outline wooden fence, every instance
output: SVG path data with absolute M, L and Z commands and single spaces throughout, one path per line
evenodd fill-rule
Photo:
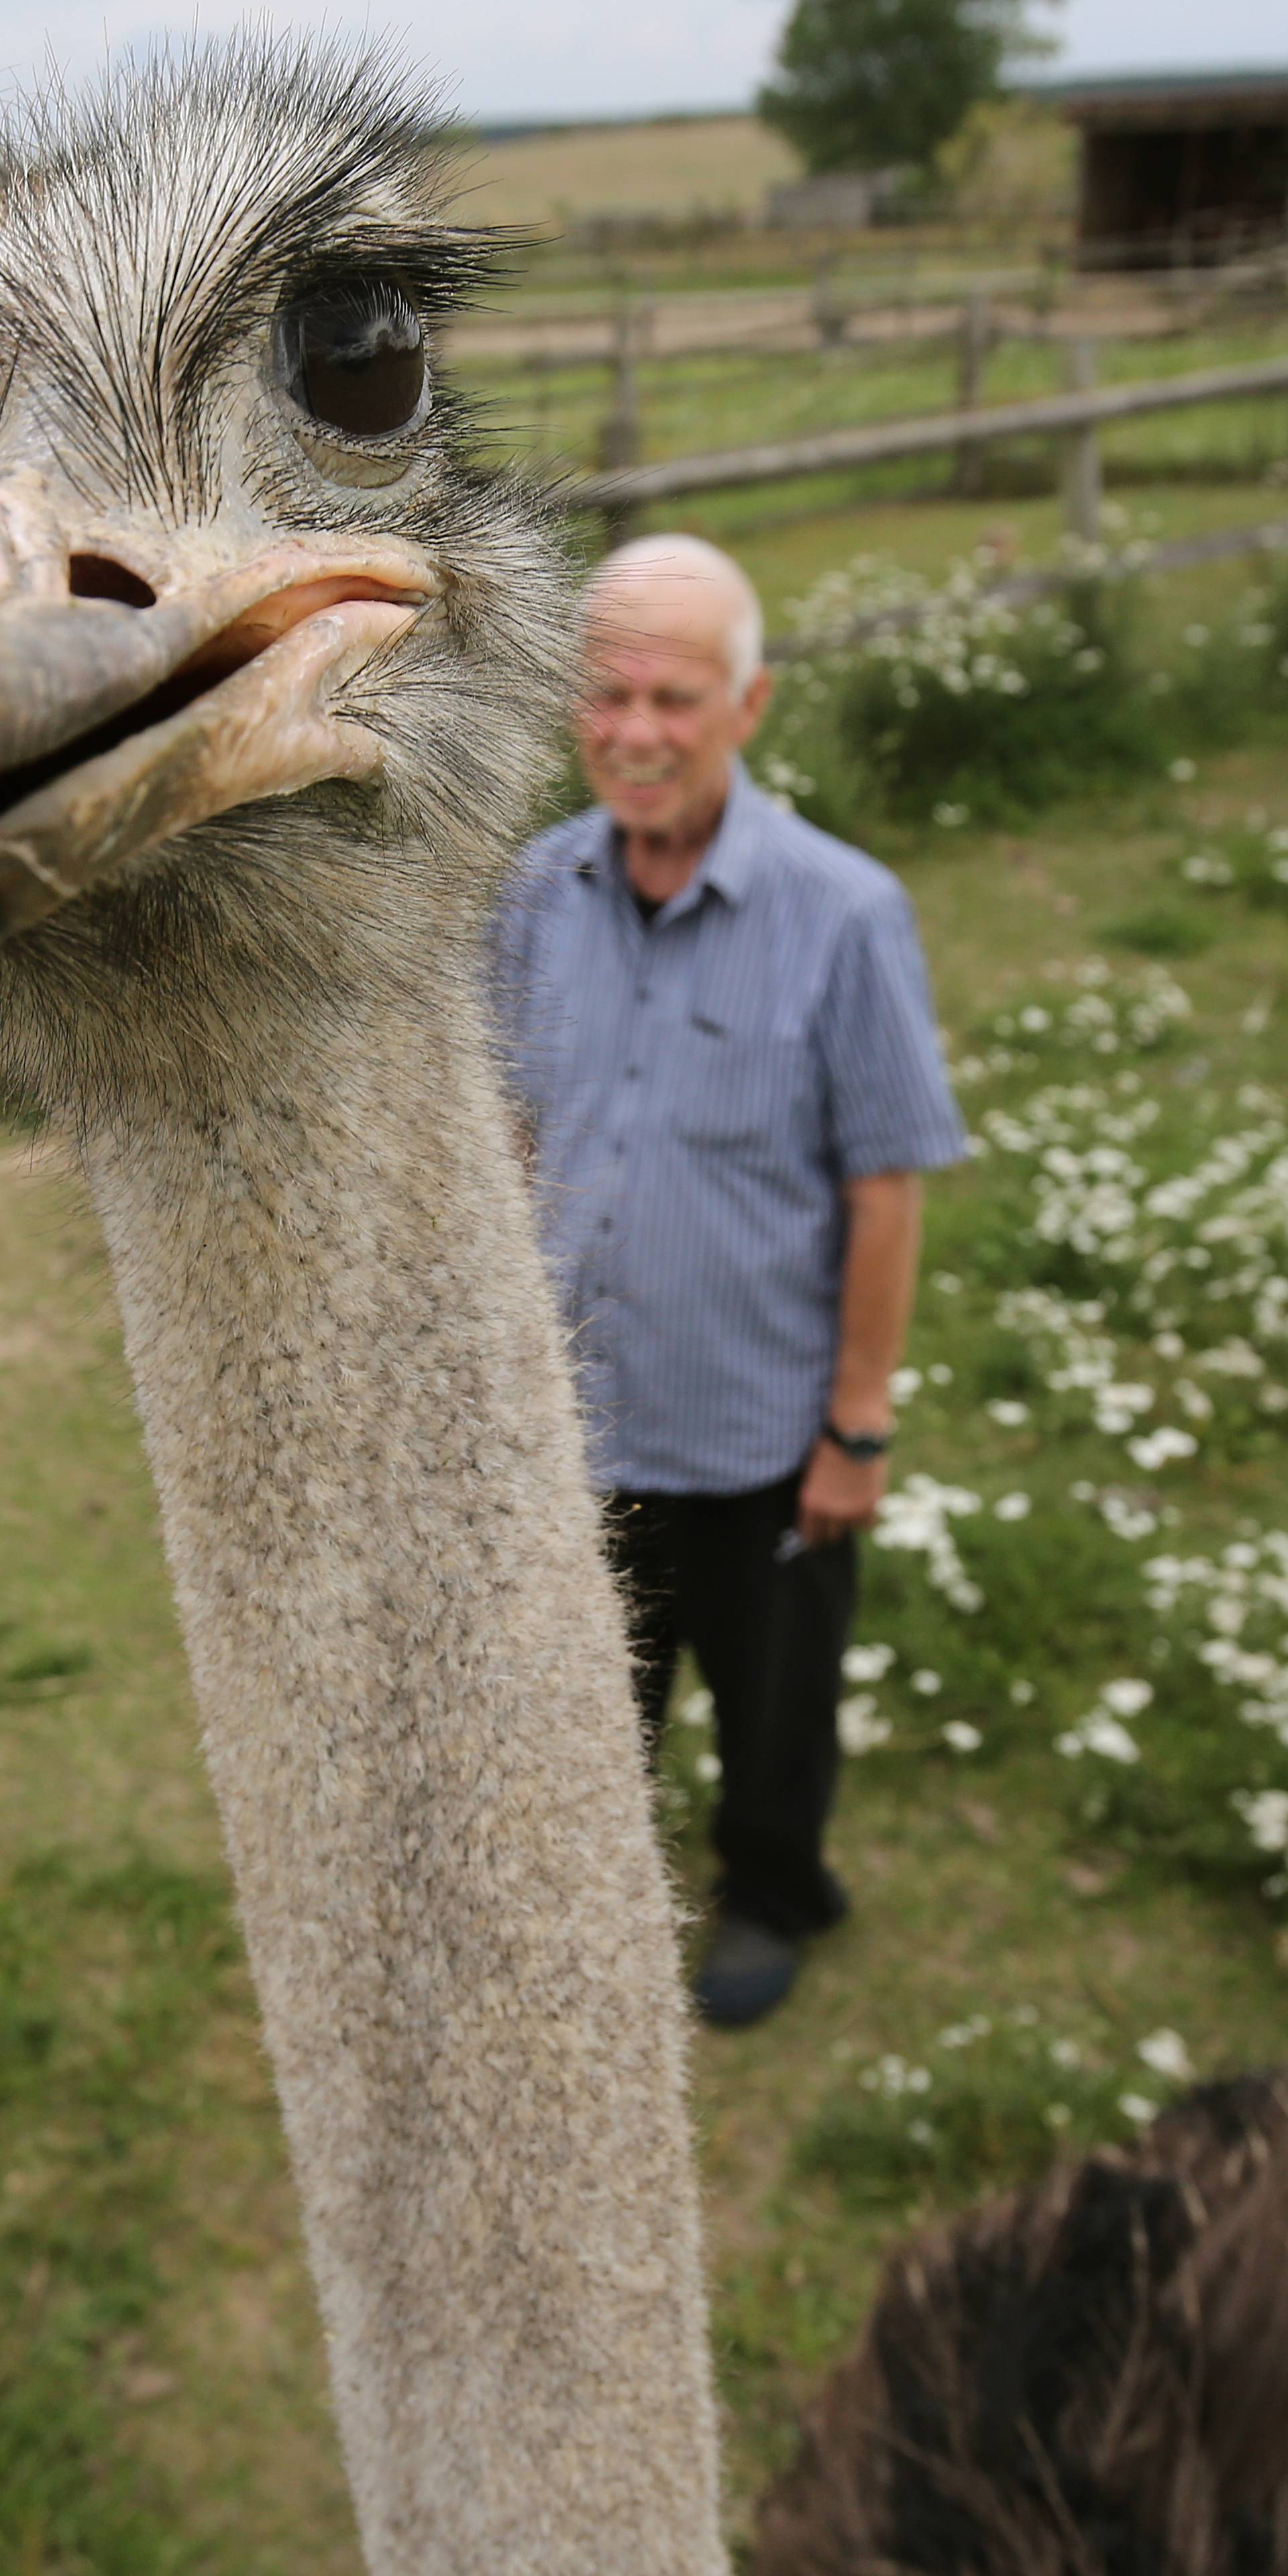
M 1288 392 L 1288 357 L 1126 385 L 1094 386 L 1094 343 L 1070 343 L 1073 383 L 1066 393 L 993 405 L 965 406 L 931 415 L 644 464 L 619 464 L 603 472 L 566 479 L 551 496 L 563 511 L 601 515 L 612 541 L 618 541 L 643 510 L 675 498 L 823 474 L 948 452 L 960 458 L 999 442 L 1037 436 L 1065 443 L 1068 516 L 1074 532 L 1091 541 L 1098 531 L 1100 481 L 1098 432 L 1123 421 L 1168 411 Z

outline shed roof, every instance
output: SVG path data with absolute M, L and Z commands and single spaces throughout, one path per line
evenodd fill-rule
M 1070 121 L 1080 125 L 1115 125 L 1135 127 L 1288 122 L 1288 66 L 1142 72 L 1084 77 L 1032 85 L 1030 93 L 1057 104 Z

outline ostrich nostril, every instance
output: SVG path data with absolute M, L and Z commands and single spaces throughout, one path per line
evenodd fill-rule
M 71 596 L 85 599 L 107 599 L 126 606 L 143 609 L 156 604 L 156 593 L 150 584 L 126 566 L 111 558 L 93 553 L 76 553 L 70 557 L 69 576 Z

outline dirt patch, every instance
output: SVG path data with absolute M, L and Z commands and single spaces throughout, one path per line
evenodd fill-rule
M 0 1329 L 0 1368 L 19 1364 L 37 1357 L 48 1347 L 45 1336 L 33 1324 L 24 1324 L 8 1329 Z

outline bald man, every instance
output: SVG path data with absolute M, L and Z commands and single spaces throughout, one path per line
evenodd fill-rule
M 655 1757 L 679 1651 L 688 1643 L 713 1695 L 722 1768 L 712 1836 L 720 1865 L 716 1922 L 694 1989 L 703 2015 L 726 2026 L 758 2020 L 790 1992 L 803 1940 L 838 1923 L 849 1903 L 822 1850 L 836 1775 L 840 1662 L 856 1603 L 856 1532 L 872 1520 L 884 1487 L 892 1420 L 888 1381 L 901 1353 L 919 1255 L 919 1170 L 958 1159 L 963 1131 L 944 1079 L 922 958 L 908 897 L 887 870 L 781 809 L 754 786 L 740 759 L 769 702 L 759 602 L 738 566 L 696 538 L 644 538 L 608 557 L 588 587 L 576 732 L 595 807 L 544 834 L 525 851 L 497 924 L 498 983 L 504 1038 L 532 1142 L 540 1222 L 579 1374 L 591 1465 L 628 1608 L 645 1740 Z

